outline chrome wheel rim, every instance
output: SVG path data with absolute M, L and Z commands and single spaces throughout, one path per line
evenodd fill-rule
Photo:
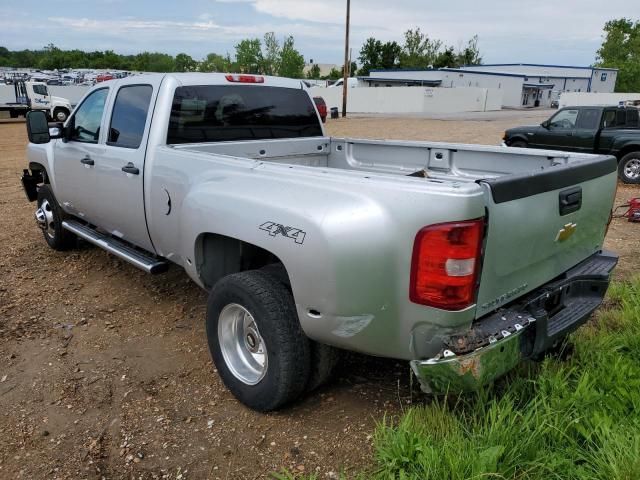
M 267 371 L 268 363 L 267 349 L 254 318 L 248 310 L 241 305 L 233 303 L 224 307 L 219 315 L 218 324 L 218 338 L 222 354 L 227 367 L 237 379 L 248 385 L 255 385 L 263 379 Z
M 55 230 L 53 210 L 50 202 L 46 199 L 44 199 L 35 213 L 35 217 L 39 227 L 43 230 L 48 237 L 53 239 L 55 236 Z
M 67 116 L 65 112 L 57 112 L 56 117 L 57 120 L 63 122 L 66 120 Z
M 640 159 L 633 158 L 626 163 L 624 167 L 624 173 L 627 178 L 635 180 L 640 177 Z

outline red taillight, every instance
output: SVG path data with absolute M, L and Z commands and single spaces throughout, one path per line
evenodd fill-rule
M 462 310 L 475 302 L 476 284 L 483 236 L 484 218 L 467 221 L 431 225 L 420 230 L 416 236 L 413 251 L 410 284 L 410 298 L 412 302 L 447 310 Z
M 225 75 L 226 80 L 230 82 L 241 83 L 264 83 L 264 77 L 260 76 L 250 75 L 235 74 Z

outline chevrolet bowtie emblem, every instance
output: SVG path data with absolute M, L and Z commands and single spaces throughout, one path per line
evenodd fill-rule
M 559 230 L 554 241 L 558 242 L 562 242 L 566 240 L 573 235 L 577 228 L 577 223 L 569 223 Z

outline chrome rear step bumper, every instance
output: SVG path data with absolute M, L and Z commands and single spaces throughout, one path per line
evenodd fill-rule
M 476 390 L 483 385 L 491 382 L 511 370 L 524 358 L 536 358 L 587 321 L 590 316 L 602 302 L 609 284 L 611 272 L 617 263 L 618 256 L 610 252 L 603 251 L 595 254 L 566 272 L 560 277 L 542 286 L 507 306 L 474 322 L 469 330 L 459 335 L 453 335 L 445 340 L 443 349 L 435 358 L 411 361 L 411 367 L 418 378 L 423 390 L 429 393 L 451 393 Z

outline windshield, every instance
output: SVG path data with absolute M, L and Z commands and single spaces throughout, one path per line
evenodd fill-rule
M 212 142 L 322 136 L 323 132 L 313 103 L 305 90 L 277 87 L 237 85 L 204 85 L 179 87 L 175 91 L 167 137 L 167 144 Z

